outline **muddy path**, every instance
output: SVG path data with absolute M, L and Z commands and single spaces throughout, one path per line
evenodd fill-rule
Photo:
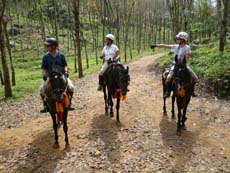
M 149 172 L 169 173 L 173 172 L 177 173 L 198 172 L 230 172 L 230 103 L 226 101 L 220 100 L 210 97 L 204 97 L 192 98 L 188 111 L 187 131 L 183 132 L 182 136 L 176 136 L 176 121 L 171 119 L 170 110 L 170 101 L 168 101 L 168 116 L 164 116 L 162 112 L 162 96 L 161 79 L 160 75 L 156 74 L 152 65 L 162 54 L 145 57 L 139 60 L 129 63 L 131 79 L 130 91 L 127 100 L 121 103 L 121 127 L 116 127 L 115 118 L 109 118 L 104 115 L 104 110 L 103 97 L 102 93 L 96 91 L 97 83 L 97 74 L 91 75 L 77 81 L 76 86 L 76 93 L 74 99 L 74 104 L 77 108 L 77 110 L 70 112 L 68 117 L 70 142 L 72 149 L 68 153 L 64 151 L 64 142 L 62 129 L 59 130 L 60 149 L 52 149 L 53 137 L 52 124 L 51 119 L 48 114 L 38 114 L 41 103 L 37 95 L 30 95 L 23 102 L 11 104 L 1 104 L 0 111 L 0 172 L 3 173 L 73 173 L 96 172 L 105 173 L 109 172 L 113 173 L 118 172 Z

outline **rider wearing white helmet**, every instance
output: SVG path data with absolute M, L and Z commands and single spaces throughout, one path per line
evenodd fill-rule
M 185 32 L 179 32 L 176 36 L 177 44 L 172 45 L 160 44 L 155 44 L 150 47 L 153 48 L 157 47 L 162 48 L 169 48 L 173 50 L 174 52 L 175 57 L 175 61 L 178 63 L 182 63 L 186 64 L 188 69 L 189 69 L 192 79 L 193 89 L 192 96 L 196 96 L 194 92 L 195 84 L 198 80 L 198 78 L 194 71 L 187 65 L 187 63 L 189 59 L 191 52 L 190 46 L 186 44 L 188 40 L 188 34 Z M 168 76 L 167 77 L 166 81 L 167 85 L 169 85 L 173 77 L 174 71 L 174 66 L 173 66 Z M 170 95 L 170 91 L 168 89 L 168 93 L 167 91 L 166 95 L 168 98 Z M 169 86 L 168 87 L 169 89 Z
M 119 63 L 120 57 L 120 52 L 117 46 L 114 44 L 113 43 L 115 39 L 114 35 L 110 34 L 107 34 L 105 37 L 105 45 L 102 51 L 102 55 L 101 57 L 103 60 L 103 64 L 100 71 L 99 76 L 99 85 L 97 90 L 100 91 L 102 90 L 103 81 L 104 81 L 103 75 L 106 71 L 108 69 L 109 65 L 110 62 L 114 62 Z

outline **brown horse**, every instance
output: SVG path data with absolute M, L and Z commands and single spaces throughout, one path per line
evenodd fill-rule
M 189 71 L 186 65 L 184 64 L 177 64 L 175 65 L 174 74 L 174 84 L 173 91 L 176 98 L 177 105 L 178 111 L 177 130 L 177 134 L 180 135 L 181 135 L 181 129 L 184 130 L 186 130 L 185 122 L 187 119 L 186 115 L 187 109 L 189 103 L 191 98 L 192 90 L 191 76 Z M 182 113 L 181 111 L 183 111 L 183 115 Z
M 128 91 L 128 87 L 130 80 L 129 72 L 129 68 L 125 69 L 123 65 L 114 63 L 112 63 L 107 71 L 104 75 L 105 81 L 103 87 L 104 98 L 105 104 L 105 112 L 107 116 L 109 107 L 110 107 L 110 116 L 113 117 L 113 97 L 117 99 L 116 109 L 117 113 L 116 115 L 117 125 L 120 125 L 119 111 L 120 105 L 120 99 L 126 97 Z
M 64 123 L 63 124 L 63 128 L 65 135 L 65 141 L 66 143 L 65 148 L 66 150 L 70 150 L 70 146 L 68 138 L 68 130 L 67 121 L 68 113 L 70 102 L 70 97 L 67 91 L 68 80 L 67 82 L 67 80 L 62 73 L 56 70 L 52 72 L 52 73 L 49 77 L 47 82 L 46 99 L 47 104 L 49 109 L 49 112 L 52 118 L 53 124 L 54 136 L 54 140 L 55 140 L 53 145 L 54 149 L 59 147 L 58 136 L 58 127 L 60 122 Z

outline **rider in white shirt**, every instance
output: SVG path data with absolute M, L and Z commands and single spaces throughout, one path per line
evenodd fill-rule
M 105 36 L 106 40 L 106 44 L 103 49 L 101 58 L 103 59 L 103 64 L 100 71 L 99 76 L 99 85 L 97 90 L 100 91 L 102 90 L 102 87 L 104 79 L 103 76 L 107 69 L 108 69 L 110 61 L 111 62 L 115 62 L 119 63 L 120 57 L 120 52 L 118 48 L 114 43 L 113 45 L 114 39 L 115 41 L 114 35 L 110 34 L 108 34 Z
M 160 44 L 152 45 L 151 48 L 159 47 L 160 48 L 169 48 L 173 50 L 174 51 L 175 59 L 176 61 L 177 59 L 177 63 L 185 63 L 191 75 L 192 81 L 192 87 L 193 85 L 192 92 L 192 96 L 196 96 L 196 94 L 194 92 L 195 85 L 198 80 L 198 78 L 194 71 L 187 65 L 187 63 L 189 59 L 191 52 L 190 46 L 186 44 L 186 43 L 188 39 L 188 34 L 185 32 L 179 32 L 176 37 L 177 41 L 177 44 L 172 45 Z M 170 72 L 167 77 L 166 84 L 169 85 L 173 77 L 174 71 L 174 66 L 173 66 L 170 71 Z M 168 91 L 166 94 L 167 97 L 171 96 L 170 95 L 169 89 Z M 167 87 L 169 88 L 169 86 Z

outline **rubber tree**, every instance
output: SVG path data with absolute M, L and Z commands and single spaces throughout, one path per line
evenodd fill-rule
M 3 73 L 4 81 L 4 94 L 6 98 L 11 97 L 12 97 L 12 91 L 10 79 L 9 70 L 6 55 L 5 41 L 4 37 L 3 20 L 5 10 L 6 6 L 6 0 L 0 0 L 0 47 L 1 57 Z
M 80 14 L 79 12 L 80 10 L 80 0 L 72 0 L 73 4 L 73 9 L 75 24 L 75 37 L 77 49 L 78 65 L 78 72 L 79 78 L 82 78 L 83 76 L 82 57 L 81 59 L 81 40 L 80 23 L 80 16 L 79 18 Z

